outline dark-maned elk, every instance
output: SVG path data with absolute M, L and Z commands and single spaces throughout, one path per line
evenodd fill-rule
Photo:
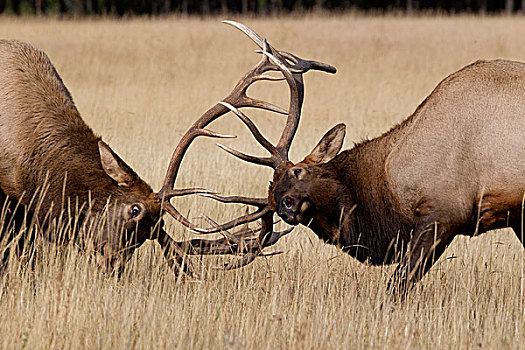
M 167 258 L 191 272 L 191 265 L 183 263 L 185 254 L 231 254 L 253 245 L 257 242 L 247 236 L 253 235 L 254 229 L 246 228 L 236 234 L 243 235 L 243 245 L 229 245 L 230 239 L 207 240 L 195 239 L 183 242 L 175 242 L 162 228 L 161 214 L 166 211 L 178 218 L 169 201 L 172 197 L 203 192 L 199 189 L 175 190 L 174 186 L 177 170 L 174 164 L 180 161 L 177 150 L 174 154 L 161 189 L 157 194 L 85 124 L 78 111 L 69 92 L 46 55 L 28 44 L 0 39 L 0 205 L 5 206 L 8 197 L 14 205 L 10 209 L 19 209 L 32 215 L 37 227 L 48 233 L 61 222 L 73 222 L 80 226 L 98 225 L 91 241 L 96 250 L 104 254 L 106 267 L 115 268 L 115 262 L 124 262 L 133 250 L 148 239 L 158 239 Z M 1 246 L 0 254 L 7 258 L 6 247 L 16 246 L 8 234 L 8 228 L 4 227 L 0 236 Z M 197 136 L 231 137 L 207 130 L 194 129 L 186 138 L 192 139 Z M 19 243 L 35 239 L 22 234 Z M 211 111 L 227 112 L 227 108 L 221 105 Z M 273 109 L 270 105 L 261 103 L 259 107 Z M 75 239 L 66 235 L 65 241 Z M 244 103 L 255 102 L 248 99 Z
M 247 251 L 243 260 L 230 266 L 242 266 L 261 254 L 267 240 L 275 241 L 280 235 L 270 235 L 274 211 L 290 225 L 305 224 L 326 242 L 337 245 L 360 261 L 378 264 L 400 262 L 392 280 L 393 287 L 404 290 L 422 277 L 440 256 L 456 235 L 473 235 L 497 228 L 512 227 L 522 242 L 522 211 L 525 189 L 525 64 L 501 60 L 476 62 L 445 78 L 409 118 L 378 138 L 360 143 L 353 148 L 340 153 L 346 126 L 340 124 L 331 129 L 305 159 L 295 164 L 288 160 L 288 150 L 298 124 L 303 96 L 302 73 L 309 68 L 308 64 L 287 53 L 276 50 L 256 34 L 245 29 L 265 54 L 265 65 L 252 73 L 261 77 L 268 66 L 281 70 L 290 87 L 291 101 L 284 133 L 276 147 L 263 137 L 249 118 L 237 108 L 247 106 L 242 93 L 254 79 L 250 74 L 238 85 L 239 97 L 222 102 L 246 124 L 256 139 L 271 154 L 268 158 L 253 157 L 224 146 L 225 150 L 245 161 L 272 167 L 274 172 L 267 199 L 252 199 L 236 197 L 223 197 L 213 193 L 207 196 L 226 202 L 240 202 L 254 205 L 259 208 L 253 213 L 224 224 L 205 229 L 198 227 L 179 216 L 179 220 L 192 229 L 203 232 L 226 230 L 236 225 L 262 218 L 263 227 L 259 236 L 260 246 Z M 197 122 L 203 124 L 212 118 L 208 117 Z

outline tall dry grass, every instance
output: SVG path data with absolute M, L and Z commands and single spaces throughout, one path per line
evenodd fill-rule
M 13 259 L 0 281 L 0 348 L 122 348 L 297 348 L 386 348 L 390 349 L 445 348 L 525 348 L 524 249 L 511 231 L 504 230 L 472 239 L 458 238 L 403 304 L 391 302 L 385 287 L 392 267 L 372 267 L 360 264 L 337 249 L 321 243 L 308 229 L 299 228 L 277 245 L 287 253 L 268 259 L 262 259 L 243 269 L 227 272 L 210 269 L 220 258 L 194 259 L 203 276 L 199 281 L 181 281 L 167 268 L 155 244 L 147 244 L 135 254 L 122 279 L 102 275 L 90 255 L 81 253 L 74 247 L 40 243 L 34 268 L 27 268 L 25 260 Z M 240 76 L 258 61 L 253 45 L 234 29 L 220 24 L 218 19 L 103 20 L 67 21 L 1 18 L 0 37 L 27 41 L 46 51 L 72 93 L 85 120 L 153 186 L 158 189 L 174 145 L 196 117 L 228 92 Z M 301 124 L 291 151 L 292 160 L 300 160 L 332 125 L 344 121 L 347 125 L 346 147 L 366 138 L 377 136 L 410 114 L 439 81 L 448 74 L 480 58 L 505 58 L 525 60 L 525 18 L 459 17 L 414 18 L 341 16 L 267 19 L 240 19 L 267 37 L 277 47 L 334 64 L 339 70 L 336 76 L 310 72 L 306 77 L 306 98 Z M 192 148 L 179 177 L 179 185 L 202 185 L 222 192 L 264 196 L 271 172 L 230 159 L 215 148 L 212 141 L 200 141 Z M 177 205 L 192 217 L 204 212 L 221 221 L 239 212 L 239 208 L 227 208 L 203 199 L 178 200 Z M 235 118 L 230 116 L 217 123 L 215 130 L 240 135 L 229 144 L 249 152 L 262 153 Z M 254 118 L 271 139 L 277 138 L 283 121 L 281 117 L 260 113 Z M 251 93 L 285 104 L 286 88 L 263 85 Z M 179 240 L 189 236 L 181 226 L 171 222 L 167 229 Z

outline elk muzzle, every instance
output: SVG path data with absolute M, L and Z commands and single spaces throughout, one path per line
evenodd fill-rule
M 308 213 L 312 207 L 312 204 L 308 198 L 295 198 L 289 195 L 285 195 L 279 203 L 277 213 L 285 222 L 291 225 L 297 225 L 305 222 L 308 218 Z

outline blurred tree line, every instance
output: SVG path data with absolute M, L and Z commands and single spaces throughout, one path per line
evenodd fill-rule
M 372 11 L 403 11 L 409 13 L 421 11 L 432 11 L 454 13 L 464 12 L 473 13 L 506 12 L 504 13 L 525 12 L 525 0 L 0 0 L 0 13 L 10 13 L 18 15 L 31 13 L 41 15 L 52 13 L 69 16 L 104 15 L 114 16 L 135 15 L 157 15 L 174 13 L 204 15 L 226 13 L 249 14 L 283 14 L 295 12 L 357 10 Z

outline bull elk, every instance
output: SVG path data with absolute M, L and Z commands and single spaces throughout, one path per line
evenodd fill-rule
M 166 249 L 166 254 L 171 256 L 175 249 L 175 260 L 181 261 L 183 255 L 178 246 L 162 229 L 152 230 L 161 217 L 161 201 L 155 192 L 98 136 L 83 121 L 70 94 L 46 54 L 30 45 L 16 41 L 0 40 L 0 204 L 4 207 L 8 198 L 16 219 L 23 220 L 21 212 L 29 213 L 38 226 L 44 230 L 61 220 L 70 222 L 75 219 L 80 225 L 89 218 L 100 221 L 98 233 L 92 237 L 95 250 L 104 253 L 106 267 L 113 267 L 116 261 L 126 256 L 148 238 L 157 238 Z M 9 242 L 13 235 L 4 227 L 1 236 L 5 248 L 16 245 Z M 21 246 L 34 238 L 22 236 L 17 243 Z M 1 252 L 5 261 L 8 256 L 4 248 Z M 106 213 L 105 222 L 101 222 L 102 213 Z M 64 218 L 64 213 L 69 214 L 69 218 Z
M 440 256 L 456 235 L 475 235 L 497 228 L 512 227 L 523 244 L 522 216 L 525 188 L 525 142 L 523 136 L 525 132 L 525 64 L 503 60 L 475 62 L 444 79 L 410 117 L 381 136 L 358 144 L 354 148 L 340 152 L 345 134 L 345 124 L 339 124 L 326 133 L 311 153 L 298 163 L 292 163 L 288 158 L 288 151 L 299 122 L 303 97 L 303 73 L 312 68 L 335 73 L 335 68 L 320 63 L 305 61 L 285 52 L 276 50 L 257 34 L 242 25 L 234 24 L 248 35 L 262 49 L 263 60 L 239 82 L 232 94 L 199 119 L 177 147 L 174 168 L 178 166 L 195 133 L 227 111 L 233 112 L 248 128 L 256 140 L 270 153 L 269 157 L 257 157 L 245 154 L 225 146 L 220 147 L 244 161 L 271 167 L 274 171 L 267 198 L 225 197 L 215 193 L 200 193 L 223 202 L 245 203 L 256 207 L 255 211 L 226 223 L 205 228 L 196 227 L 169 204 L 166 210 L 191 230 L 204 233 L 227 232 L 231 244 L 238 247 L 243 235 L 230 234 L 227 229 L 261 219 L 262 225 L 256 243 L 244 248 L 244 258 L 229 264 L 228 268 L 244 266 L 263 254 L 262 248 L 276 242 L 282 235 L 272 231 L 274 212 L 290 225 L 305 225 L 314 231 L 323 241 L 340 246 L 342 250 L 361 261 L 376 265 L 399 262 L 391 282 L 395 291 L 405 290 L 423 276 Z M 290 87 L 291 101 L 288 111 L 245 97 L 247 86 L 260 79 L 274 80 L 264 73 L 270 70 L 279 70 Z M 255 125 L 239 108 L 248 106 L 259 107 L 288 115 L 286 125 L 278 144 L 274 145 L 264 138 Z

